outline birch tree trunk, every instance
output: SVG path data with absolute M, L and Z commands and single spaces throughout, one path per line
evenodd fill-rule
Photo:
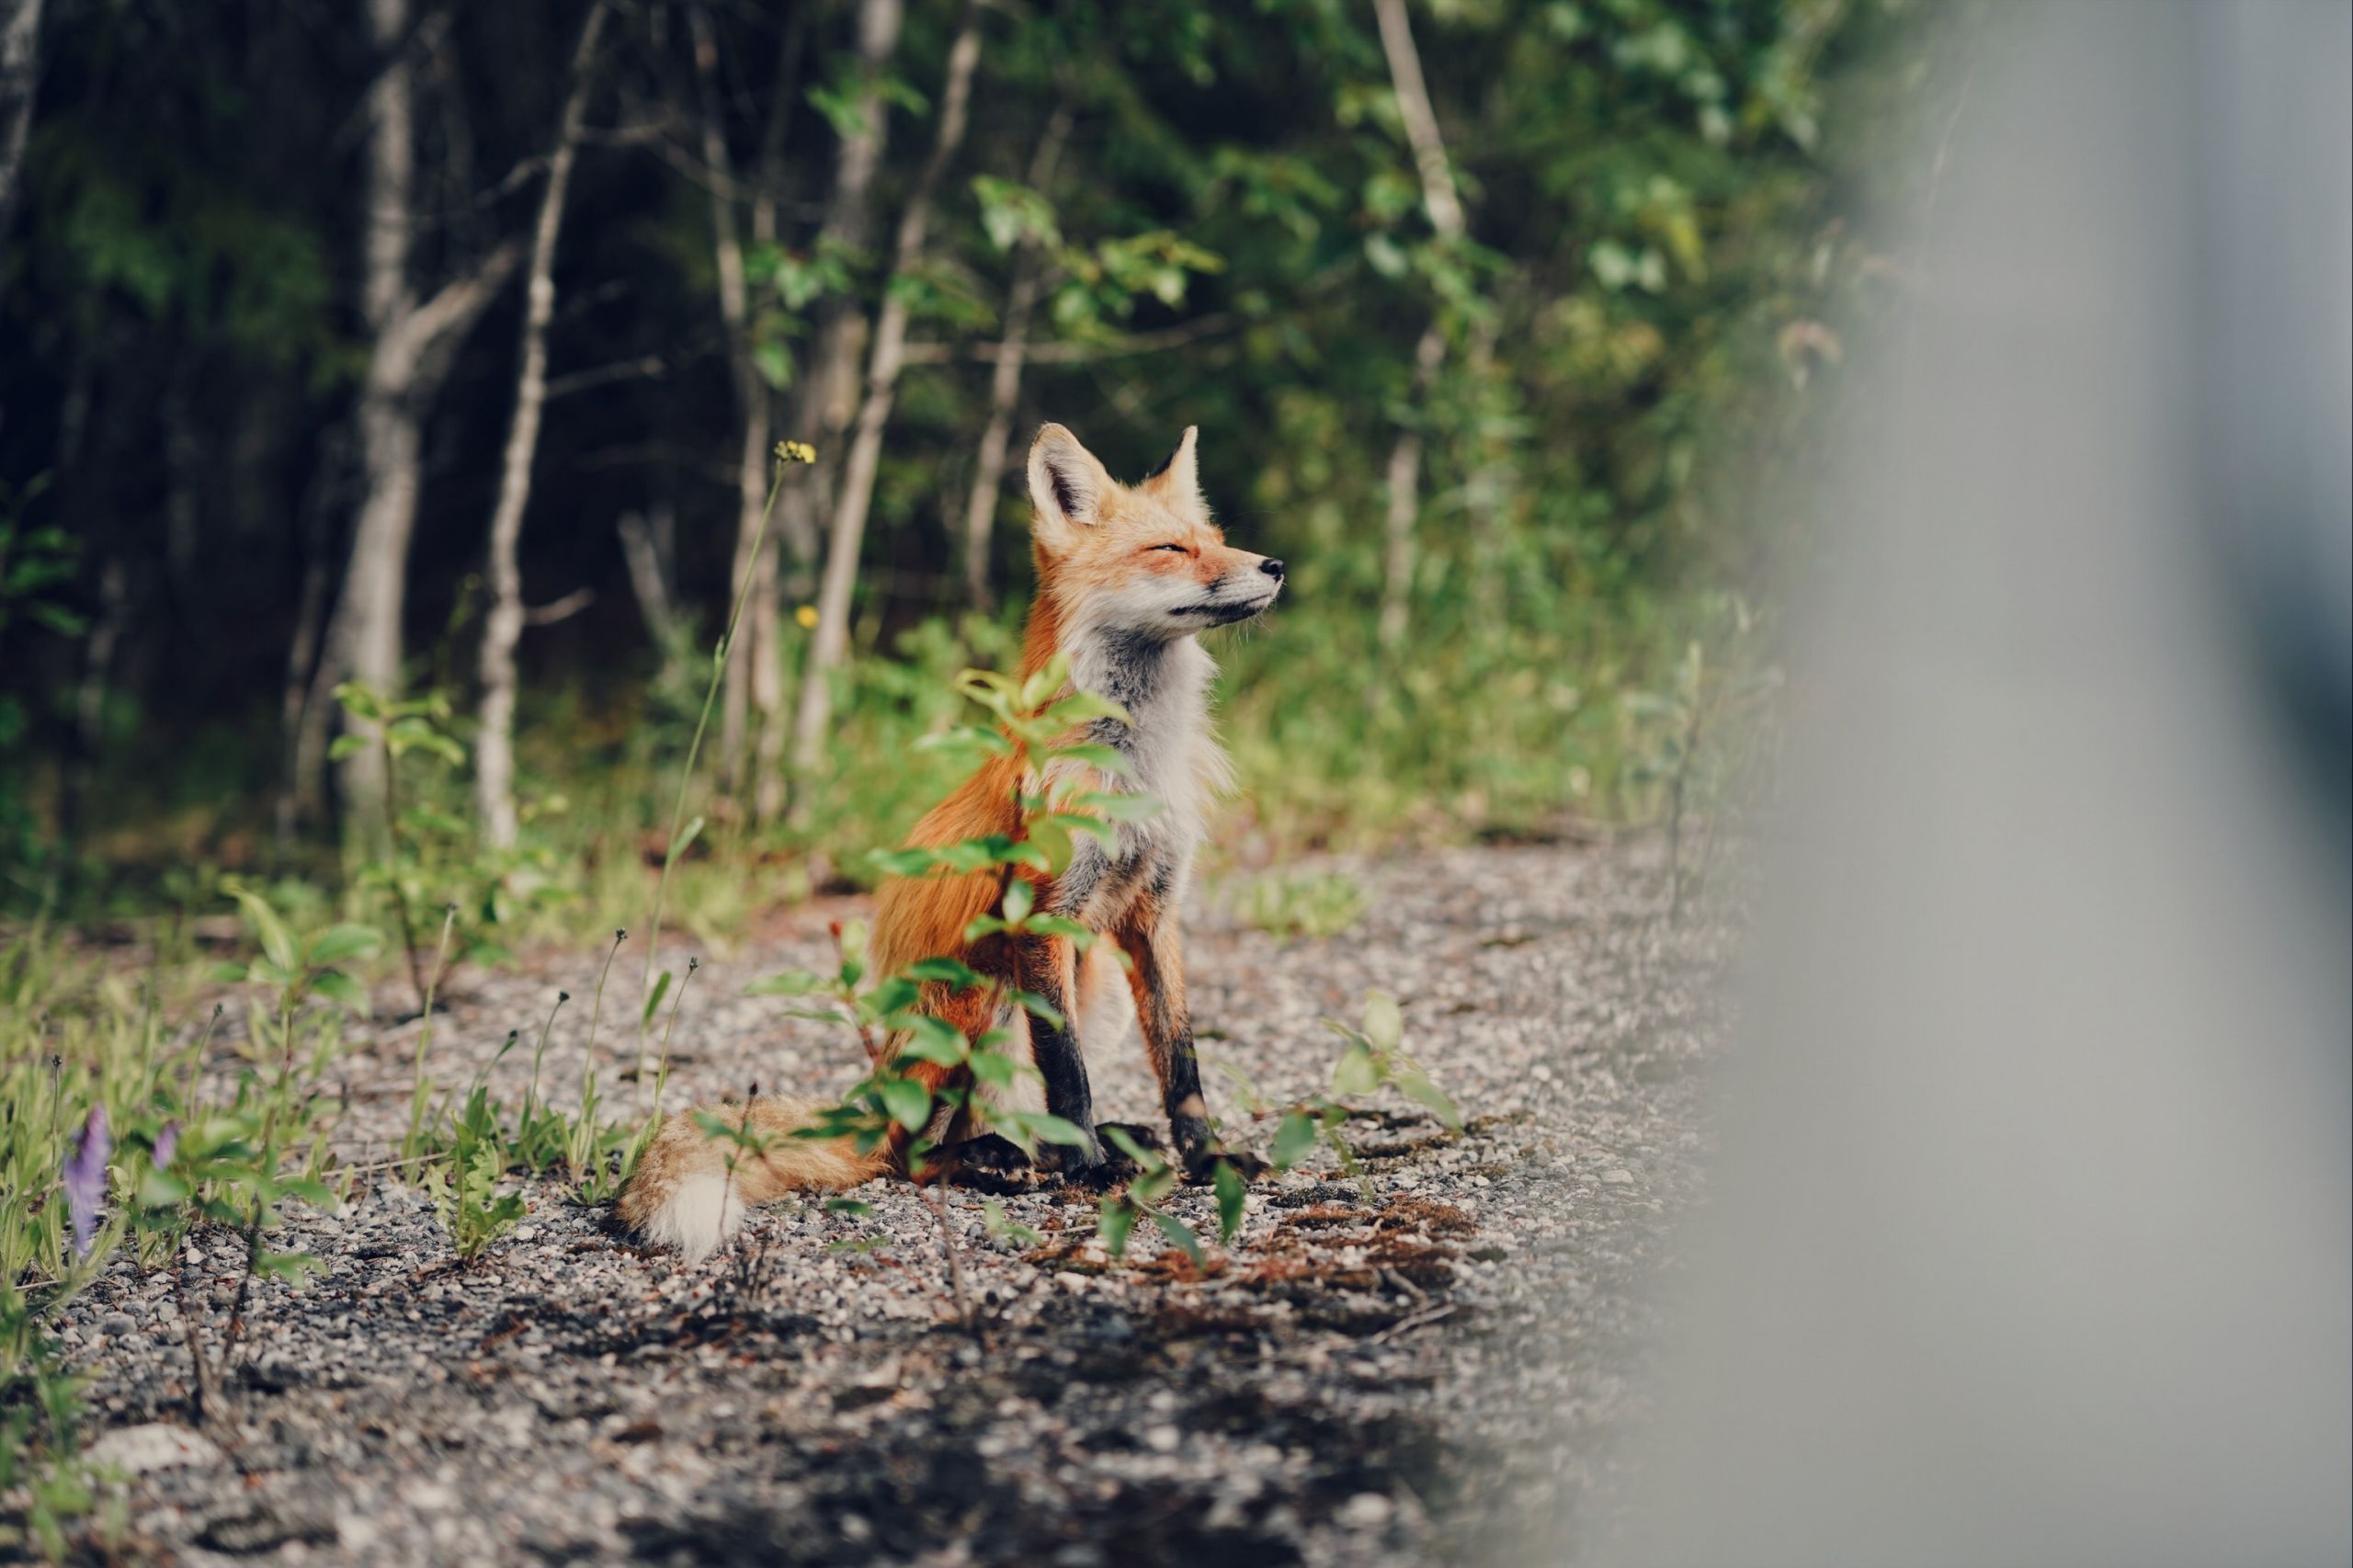
M 795 796 L 795 810 L 806 815 L 806 778 L 819 761 L 831 713 L 831 672 L 841 663 L 847 647 L 847 624 L 858 562 L 898 374 L 903 367 L 908 313 L 905 293 L 895 286 L 919 263 L 937 184 L 961 145 L 968 121 L 972 81 L 980 53 L 980 6 L 968 3 L 961 28 L 949 52 L 935 143 L 902 212 L 867 367 L 865 392 L 842 471 L 817 606 L 817 623 L 804 668 L 794 725 L 792 768 L 803 786 Z
M 555 302 L 552 267 L 569 183 L 584 123 L 597 44 L 606 20 L 607 6 L 600 0 L 590 10 L 574 52 L 571 88 L 563 105 L 533 233 L 515 404 L 490 530 L 488 577 L 493 598 L 486 617 L 480 665 L 483 692 L 476 755 L 476 809 L 482 831 L 492 846 L 511 847 L 518 827 L 514 790 L 513 735 L 517 679 L 515 654 L 525 619 L 519 566 L 519 542 L 545 402 L 547 339 Z
M 734 212 L 733 180 L 719 90 L 717 38 L 707 6 L 696 5 L 688 11 L 699 102 L 702 159 L 714 175 L 710 193 L 718 292 L 742 423 L 738 461 L 738 518 L 729 583 L 731 592 L 750 574 L 743 658 L 731 657 L 724 674 L 719 754 L 721 770 L 731 790 L 741 790 L 745 781 L 748 737 L 756 712 L 764 730 L 772 727 L 780 703 L 779 638 L 773 553 L 752 553 L 764 509 L 772 439 L 772 397 L 756 365 L 745 257 Z M 767 144 L 776 155 L 762 157 L 760 185 L 772 181 L 781 150 L 781 123 L 794 86 L 789 78 L 778 82 Z M 774 233 L 774 198 L 765 190 L 755 198 L 754 232 Z M 795 64 L 790 39 L 780 68 Z
M 39 83 L 39 42 L 43 0 L 0 0 L 0 239 L 7 234 L 17 188 L 20 167 Z
M 1404 0 L 1372 0 L 1398 105 L 1422 186 L 1427 214 L 1439 241 L 1451 244 L 1465 233 L 1465 220 L 1414 41 Z M 1408 627 L 1411 588 L 1416 553 L 1414 528 L 1417 514 L 1422 438 L 1417 426 L 1408 426 L 1401 429 L 1387 466 L 1384 529 L 1384 584 L 1378 630 L 1382 646 L 1393 652 L 1402 645 Z M 1417 342 L 1410 401 L 1417 406 L 1426 400 L 1446 357 L 1446 338 L 1435 318 Z
M 331 720 L 331 688 L 347 677 L 391 694 L 399 685 L 407 558 L 422 485 L 423 420 L 460 342 L 517 266 L 517 249 L 505 245 L 420 304 L 408 272 L 415 231 L 415 72 L 408 59 L 410 0 L 367 0 L 371 41 L 387 59 L 370 90 L 363 247 L 362 315 L 375 335 L 356 415 L 364 494 L 326 650 L 313 684 L 311 712 L 322 727 Z M 361 747 L 343 762 L 339 778 L 347 822 L 365 844 L 379 839 L 387 781 L 379 747 Z
M 1017 242 L 1003 332 L 992 376 L 989 414 L 976 453 L 973 478 L 962 514 L 966 602 L 983 611 L 993 607 L 989 573 L 992 537 L 1025 364 L 1030 323 L 1044 276 L 1034 236 L 1025 233 Z M 1058 103 L 1040 141 L 1029 172 L 1029 188 L 1044 196 L 1074 119 L 1067 102 Z
M 840 295 L 821 301 L 812 359 L 796 381 L 789 425 L 794 437 L 813 443 L 817 458 L 813 465 L 789 465 L 779 497 L 778 526 L 794 563 L 785 589 L 792 597 L 805 593 L 822 544 L 816 518 L 838 471 L 837 449 L 856 412 L 858 362 L 866 335 L 866 319 L 854 300 Z M 871 85 L 896 51 L 904 15 L 901 0 L 860 0 L 858 28 L 859 68 L 870 85 L 861 95 L 858 128 L 838 142 L 832 189 L 814 248 L 863 252 L 872 230 L 872 186 L 888 142 L 887 106 Z
M 318 778 L 317 767 L 305 767 L 304 741 L 313 733 L 305 712 L 327 612 L 330 580 L 330 518 L 348 443 L 343 426 L 336 426 L 317 445 L 315 465 L 298 510 L 302 567 L 292 634 L 290 640 L 281 690 L 281 775 L 274 812 L 274 845 L 281 854 L 291 847 L 303 817 L 320 805 L 314 794 L 305 795 L 305 782 Z M 324 746 L 324 726 L 317 731 L 318 744 Z

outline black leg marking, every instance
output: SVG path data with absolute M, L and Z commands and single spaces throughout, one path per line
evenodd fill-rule
M 1041 1075 L 1047 1111 L 1092 1134 L 1091 1089 L 1073 1024 L 1073 1009 L 1063 971 L 1067 946 L 1048 938 L 1029 938 L 1021 943 L 1017 956 L 1021 985 L 1043 998 L 1064 1019 L 1062 1028 L 1032 1014 L 1028 1022 L 1033 1062 Z M 1040 1163 L 1051 1163 L 1066 1172 L 1084 1171 L 1102 1163 L 1100 1146 L 1077 1149 L 1063 1145 L 1044 1145 L 1040 1151 Z
M 1209 1182 L 1218 1163 L 1227 1162 L 1246 1180 L 1265 1174 L 1269 1166 L 1255 1156 L 1221 1150 L 1212 1140 L 1183 985 L 1181 951 L 1174 927 L 1156 923 L 1122 932 L 1121 942 L 1134 964 L 1133 980 L 1140 1024 L 1162 1092 L 1178 1165 L 1191 1182 Z M 1161 879 L 1146 895 L 1143 907 L 1154 915 L 1165 908 L 1174 888 L 1165 868 Z

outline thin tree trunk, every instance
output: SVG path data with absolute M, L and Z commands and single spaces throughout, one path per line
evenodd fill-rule
M 291 847 L 302 818 L 320 805 L 315 794 L 305 795 L 304 784 L 319 776 L 305 748 L 313 746 L 323 755 L 325 743 L 324 714 L 314 725 L 309 708 L 311 684 L 327 613 L 331 557 L 328 522 L 347 444 L 342 426 L 336 426 L 317 444 L 317 462 L 300 506 L 298 534 L 302 552 L 301 577 L 281 689 L 281 775 L 274 815 L 274 842 L 281 855 Z
M 816 462 L 789 467 L 779 499 L 778 526 L 794 563 L 784 587 L 793 597 L 806 593 L 821 544 L 817 517 L 838 472 L 837 446 L 857 411 L 858 363 L 866 338 L 866 319 L 853 299 L 834 296 L 820 302 L 811 362 L 796 383 L 789 426 L 793 437 L 814 445 Z M 872 222 L 872 185 L 885 151 L 888 129 L 887 105 L 870 85 L 861 97 L 859 128 L 838 143 L 832 190 L 814 249 L 862 251 L 870 242 Z M 858 67 L 871 85 L 895 52 L 903 19 L 902 0 L 860 0 L 858 17 Z
M 1465 219 L 1420 64 L 1404 0 L 1372 0 L 1400 112 L 1415 158 L 1429 221 L 1440 242 L 1452 243 L 1465 234 Z M 1417 513 L 1422 440 L 1417 426 L 1402 427 L 1387 465 L 1383 593 L 1378 629 L 1382 647 L 1393 651 L 1402 646 L 1407 630 L 1415 552 L 1414 527 Z M 1435 319 L 1417 343 L 1410 401 L 1417 406 L 1426 400 L 1446 357 L 1446 339 Z
M 743 787 L 754 709 L 771 716 L 777 707 L 776 616 L 773 556 L 752 553 L 765 504 L 771 418 L 769 391 L 755 367 L 745 258 L 733 206 L 732 163 L 725 134 L 718 77 L 718 40 L 706 6 L 695 5 L 688 11 L 699 103 L 702 157 L 712 175 L 710 199 L 719 300 L 729 345 L 731 370 L 743 423 L 738 464 L 738 519 L 729 580 L 731 590 L 752 573 L 744 658 L 731 658 L 724 673 L 719 756 L 721 774 L 731 790 Z
M 651 640 L 667 662 L 673 646 L 673 619 L 666 575 L 656 542 L 643 515 L 633 511 L 623 513 L 616 522 L 632 589 Z
M 38 89 L 40 71 L 39 42 L 43 0 L 0 0 L 0 239 L 7 234 L 18 185 L 21 162 Z
M 363 247 L 362 314 L 375 335 L 356 415 L 364 495 L 353 535 L 352 550 L 310 699 L 322 726 L 329 720 L 332 687 L 347 678 L 392 695 L 399 687 L 407 557 L 422 484 L 423 420 L 457 347 L 517 264 L 514 247 L 502 247 L 420 305 L 408 273 L 415 232 L 415 73 L 406 52 L 411 40 L 409 0 L 367 0 L 371 41 L 387 58 L 370 90 Z M 379 839 L 387 782 L 381 746 L 366 746 L 346 758 L 339 778 L 347 822 L 366 844 Z
M 571 176 L 585 119 L 596 47 L 607 17 L 607 6 L 600 1 L 590 8 L 574 56 L 572 85 L 563 107 L 534 230 L 515 406 L 490 532 L 488 574 L 492 596 L 481 652 L 482 707 L 476 754 L 476 807 L 482 830 L 492 846 L 511 847 L 518 828 L 514 790 L 513 733 L 517 679 L 515 654 L 525 619 L 519 565 L 519 541 L 545 401 L 547 339 L 555 302 L 552 267 Z
M 949 52 L 935 145 L 902 212 L 867 368 L 865 393 L 844 466 L 830 531 L 826 562 L 817 606 L 817 623 L 803 673 L 794 730 L 792 762 L 795 774 L 804 779 L 819 760 L 831 713 L 831 673 L 847 652 L 848 617 L 861 544 L 905 343 L 908 310 L 905 293 L 895 286 L 920 260 L 935 187 L 961 144 L 968 120 L 972 82 L 981 50 L 980 6 L 968 3 L 961 26 Z M 796 809 L 806 810 L 806 787 L 796 797 Z
M 1383 592 L 1379 621 L 1381 646 L 1393 651 L 1403 643 L 1409 621 L 1410 591 L 1415 561 L 1415 523 L 1418 508 L 1418 479 L 1424 439 L 1417 426 L 1402 427 L 1385 470 L 1384 560 Z M 1417 406 L 1425 401 L 1445 357 L 1446 342 L 1440 327 L 1434 321 L 1425 331 L 1416 346 L 1409 402 Z
M 983 611 L 993 607 L 989 573 L 992 535 L 1027 356 L 1029 327 L 1044 271 L 1033 236 L 1025 233 L 1016 243 L 1005 323 L 991 380 L 989 415 L 976 453 L 973 478 L 962 514 L 966 602 Z M 1044 195 L 1074 118 L 1066 100 L 1055 106 L 1028 171 L 1029 189 Z

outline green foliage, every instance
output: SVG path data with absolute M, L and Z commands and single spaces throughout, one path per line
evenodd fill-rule
M 1367 995 L 1359 1027 L 1327 1018 L 1321 1021 L 1346 1043 L 1331 1072 L 1329 1091 L 1281 1107 L 1272 1106 L 1248 1076 L 1230 1063 L 1221 1064 L 1239 1101 L 1255 1119 L 1279 1118 L 1268 1157 L 1279 1171 L 1297 1167 L 1320 1143 L 1328 1149 L 1340 1172 L 1359 1181 L 1370 1201 L 1372 1190 L 1341 1130 L 1356 1113 L 1352 1102 L 1385 1091 L 1393 1091 L 1424 1108 L 1449 1132 L 1460 1133 L 1464 1126 L 1459 1108 L 1404 1047 L 1404 1014 L 1395 997 L 1377 991 Z
M 453 703 L 444 689 L 397 701 L 358 682 L 345 682 L 333 693 L 352 726 L 329 747 L 335 761 L 371 748 L 378 751 L 388 779 L 382 833 L 372 835 L 374 852 L 352 868 L 355 887 L 381 896 L 396 922 L 421 1006 L 424 991 L 421 911 L 446 907 L 461 916 L 448 928 L 459 937 L 458 954 L 464 960 L 494 964 L 510 955 L 498 936 L 532 917 L 559 914 L 572 901 L 553 848 L 542 839 L 506 850 L 490 845 L 479 835 L 462 801 L 467 750 L 456 734 Z M 524 803 L 523 815 L 535 821 L 561 813 L 566 802 L 558 795 Z
M 1354 878 L 1338 873 L 1271 873 L 1251 879 L 1243 885 L 1235 898 L 1235 913 L 1245 924 L 1280 938 L 1298 937 L 1323 937 L 1339 935 L 1352 927 L 1365 911 L 1365 894 Z
M 485 1086 L 478 1083 L 453 1120 L 449 1159 L 426 1167 L 422 1182 L 450 1236 L 453 1249 L 460 1259 L 470 1261 L 517 1223 L 528 1209 L 520 1194 L 501 1190 L 513 1157 Z

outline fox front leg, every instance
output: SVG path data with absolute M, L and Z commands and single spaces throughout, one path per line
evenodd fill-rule
M 1217 1161 L 1229 1161 L 1245 1178 L 1264 1174 L 1267 1166 L 1253 1155 L 1224 1151 L 1212 1142 L 1186 996 L 1181 946 L 1174 915 L 1155 891 L 1139 899 L 1117 930 L 1115 937 L 1131 960 L 1130 982 L 1133 990 L 1139 1024 L 1163 1098 L 1179 1163 L 1191 1180 L 1206 1180 Z
M 1020 938 L 1015 952 L 1017 980 L 1021 988 L 1037 995 L 1060 1017 L 1059 1024 L 1033 1013 L 1027 1021 L 1033 1062 L 1041 1077 L 1047 1111 L 1074 1125 L 1089 1140 L 1083 1148 L 1047 1144 L 1040 1149 L 1041 1161 L 1051 1159 L 1067 1173 L 1079 1174 L 1103 1165 L 1105 1156 L 1094 1135 L 1090 1085 L 1075 1031 L 1074 995 L 1074 948 L 1066 938 L 1034 936 Z

